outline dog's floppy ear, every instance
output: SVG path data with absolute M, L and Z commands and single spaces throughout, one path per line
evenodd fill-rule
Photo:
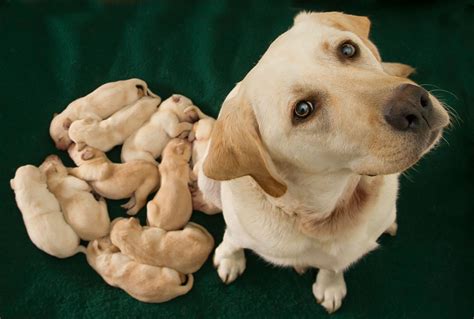
M 382 65 L 384 71 L 389 74 L 394 76 L 407 78 L 408 77 L 415 72 L 415 69 L 409 65 L 398 63 L 383 62 Z
M 215 123 L 211 138 L 208 154 L 203 165 L 204 174 L 211 179 L 220 180 L 229 180 L 248 175 L 254 179 L 266 193 L 274 197 L 280 197 L 286 192 L 287 188 L 285 184 L 278 178 L 271 159 L 261 140 L 257 122 L 253 111 L 250 105 L 239 96 L 235 97 L 225 101 L 218 119 Z

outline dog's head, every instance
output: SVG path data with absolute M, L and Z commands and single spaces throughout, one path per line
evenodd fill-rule
M 258 63 L 241 82 L 237 90 L 225 101 L 212 135 L 210 148 L 204 167 L 204 172 L 208 177 L 219 180 L 227 180 L 247 175 L 252 176 L 269 195 L 280 196 L 285 193 L 284 171 L 297 169 L 308 174 L 344 170 L 349 170 L 360 175 L 377 175 L 401 172 L 416 163 L 439 140 L 442 130 L 449 122 L 449 116 L 437 99 L 407 77 L 414 69 L 404 64 L 382 62 L 378 50 L 369 39 L 370 22 L 368 18 L 334 12 L 326 13 L 301 13 L 296 16 L 293 27 L 275 40 Z
M 53 174 L 57 174 L 61 176 L 65 176 L 68 174 L 66 168 L 63 164 L 60 158 L 56 155 L 49 155 L 39 167 L 42 173 L 43 173 L 47 176 L 49 176 Z
M 66 150 L 72 142 L 69 137 L 68 132 L 69 128 L 73 122 L 70 118 L 62 114 L 54 114 L 53 119 L 50 125 L 50 135 L 55 143 L 56 148 L 62 150 Z
M 17 190 L 21 189 L 29 184 L 34 182 L 41 183 L 46 183 L 46 179 L 45 175 L 41 172 L 39 168 L 32 165 L 25 165 L 18 168 L 15 173 L 15 177 L 10 180 L 10 185 L 13 190 Z
M 170 159 L 173 161 L 179 159 L 183 160 L 187 162 L 191 159 L 192 144 L 188 141 L 183 139 L 178 138 L 174 138 L 168 143 L 163 151 L 163 159 Z

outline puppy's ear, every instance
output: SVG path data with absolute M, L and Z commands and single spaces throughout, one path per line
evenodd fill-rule
M 408 77 L 415 72 L 414 68 L 408 65 L 399 63 L 395 63 L 383 62 L 382 65 L 384 71 L 389 74 L 394 76 L 407 78 Z
M 66 118 L 63 122 L 62 125 L 65 130 L 68 130 L 72 123 L 72 120 L 70 118 Z
M 203 165 L 204 174 L 211 179 L 220 180 L 229 180 L 248 175 L 252 177 L 260 186 L 265 192 L 274 197 L 280 197 L 286 192 L 287 188 L 285 184 L 279 179 L 276 173 L 271 159 L 261 140 L 258 125 L 253 111 L 250 105 L 238 96 L 225 101 L 218 119 L 215 123 L 211 138 L 208 154 Z
M 14 179 L 10 179 L 10 186 L 12 190 L 15 190 L 15 186 Z
M 86 150 L 81 156 L 82 160 L 89 160 L 93 158 L 94 158 L 94 154 L 93 151 L 89 150 Z

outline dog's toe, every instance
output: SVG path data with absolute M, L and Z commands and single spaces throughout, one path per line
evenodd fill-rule
M 245 256 L 243 250 L 238 250 L 231 254 L 224 256 L 220 253 L 219 249 L 217 249 L 213 261 L 214 265 L 217 269 L 218 274 L 222 281 L 226 284 L 228 284 L 232 282 L 239 276 L 243 273 L 246 267 L 246 263 Z
M 329 313 L 333 313 L 341 307 L 342 303 L 347 291 L 345 283 L 342 275 L 337 275 L 332 274 L 327 271 L 323 270 L 323 273 L 318 274 L 317 280 L 313 285 L 313 293 L 318 303 L 322 305 Z

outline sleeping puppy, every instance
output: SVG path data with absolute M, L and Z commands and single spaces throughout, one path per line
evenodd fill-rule
M 110 225 L 110 220 L 105 200 L 102 197 L 98 202 L 91 193 L 92 187 L 86 182 L 73 176 L 68 175 L 67 169 L 57 155 L 49 155 L 40 167 L 40 170 L 47 176 L 47 186 L 57 199 L 59 203 L 65 219 L 81 239 L 88 241 L 105 236 L 109 233 Z
M 132 258 L 138 262 L 155 266 L 168 267 L 185 274 L 190 274 L 198 271 L 207 259 L 214 246 L 214 241 L 212 236 L 201 226 L 194 223 L 188 223 L 183 230 L 171 231 L 166 231 L 157 227 L 141 227 L 138 220 L 134 218 L 125 219 L 121 218 L 115 222 L 111 230 L 110 238 L 113 244 L 119 248 L 121 252 Z
M 106 198 L 113 199 L 118 199 L 131 198 L 128 202 L 121 206 L 127 210 L 127 214 L 134 215 L 146 204 L 147 197 L 151 192 L 156 191 L 160 183 L 160 174 L 157 166 L 151 163 L 144 161 L 134 161 L 123 164 L 112 163 L 103 152 L 88 146 L 73 144 L 68 149 L 70 157 L 78 167 L 69 169 L 69 174 L 73 175 L 90 183 L 95 192 Z
M 413 165 L 439 141 L 443 128 L 449 124 L 449 115 L 434 96 L 406 77 L 414 70 L 407 65 L 383 63 L 376 47 L 369 39 L 370 20 L 364 17 L 332 12 L 327 13 L 302 13 L 296 16 L 293 27 L 276 39 L 255 66 L 240 83 L 239 88 L 223 105 L 213 130 L 209 149 L 203 165 L 204 174 L 212 179 L 221 181 L 221 202 L 227 227 L 222 242 L 215 251 L 214 262 L 223 281 L 230 282 L 245 270 L 244 248 L 251 249 L 273 264 L 300 268 L 315 267 L 320 269 L 312 291 L 319 303 L 330 312 L 337 310 L 347 292 L 342 272 L 377 246 L 377 239 L 383 232 L 396 230 L 396 204 L 399 174 Z
M 50 135 L 55 143 L 57 148 L 65 151 L 72 142 L 68 135 L 68 130 L 73 121 L 88 118 L 99 120 L 105 119 L 125 106 L 136 101 L 144 96 L 158 97 L 149 90 L 147 84 L 142 80 L 136 78 L 127 80 L 112 82 L 104 84 L 89 94 L 70 103 L 64 111 L 54 116 L 50 126 Z
M 109 285 L 120 288 L 136 299 L 143 302 L 154 303 L 164 302 L 185 294 L 190 291 L 193 285 L 193 276 L 182 274 L 170 268 L 162 267 L 157 267 L 139 263 L 124 254 L 116 247 L 111 243 L 109 237 L 105 237 L 90 242 L 87 248 L 87 260 L 90 265 Z
M 180 229 L 187 224 L 191 216 L 193 208 L 191 195 L 188 185 L 191 181 L 191 170 L 189 165 L 189 161 L 191 157 L 191 145 L 187 140 L 175 138 L 170 141 L 163 151 L 163 160 L 159 166 L 159 170 L 161 175 L 161 187 L 155 196 L 147 205 L 147 221 L 149 225 L 159 227 L 165 230 L 175 230 Z
M 58 202 L 52 193 L 47 189 L 46 178 L 37 167 L 30 165 L 26 165 L 17 169 L 15 176 L 10 182 L 11 187 L 14 191 L 17 205 L 22 214 L 24 223 L 30 239 L 37 248 L 53 256 L 60 258 L 65 258 L 74 255 L 79 252 L 85 252 L 85 247 L 80 246 L 80 239 L 71 227 L 65 221 Z
M 197 112 L 198 108 L 194 106 L 191 100 L 181 95 L 176 94 L 163 102 L 158 109 L 144 125 L 124 142 L 121 155 L 122 162 L 127 162 L 138 159 L 147 161 L 158 164 L 155 159 L 159 157 L 167 144 L 172 138 L 179 137 L 186 137 L 193 128 L 193 123 L 200 117 Z
M 118 111 L 105 120 L 102 121 L 90 118 L 74 121 L 71 125 L 68 132 L 70 138 L 75 144 L 84 143 L 105 152 L 111 150 L 114 146 L 122 144 L 125 140 L 145 123 L 156 110 L 162 100 L 159 98 L 144 97 L 134 103 Z
M 192 143 L 192 157 L 191 164 L 193 168 L 194 180 L 190 188 L 192 197 L 193 209 L 203 212 L 210 215 L 221 212 L 222 210 L 210 201 L 205 199 L 199 187 L 198 182 L 199 171 L 202 170 L 202 162 L 208 146 L 215 120 L 209 116 L 201 119 L 194 124 L 192 132 L 188 138 Z

